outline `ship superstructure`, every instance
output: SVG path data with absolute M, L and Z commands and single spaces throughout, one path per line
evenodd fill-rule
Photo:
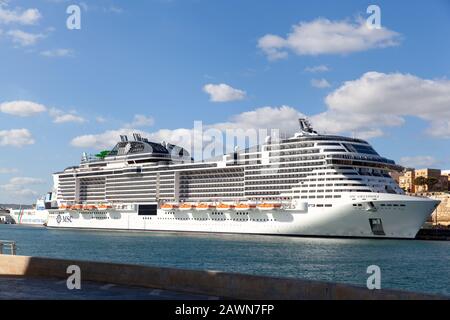
M 80 165 L 69 168 L 54 174 L 55 193 L 59 208 L 50 211 L 49 226 L 60 227 L 212 232 L 276 234 L 315 236 L 384 237 L 412 238 L 434 209 L 438 202 L 432 200 L 407 196 L 391 177 L 388 172 L 403 169 L 392 161 L 381 156 L 364 140 L 339 136 L 317 134 L 306 119 L 300 119 L 300 131 L 289 138 L 276 140 L 268 137 L 264 144 L 223 155 L 221 158 L 195 162 L 191 158 L 189 152 L 181 147 L 167 143 L 154 143 L 136 134 L 131 141 L 125 136 L 121 136 L 121 141 L 103 157 L 91 157 L 84 154 Z

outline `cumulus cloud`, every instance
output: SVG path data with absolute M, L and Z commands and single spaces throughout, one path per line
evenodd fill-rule
M 13 10 L 8 10 L 6 3 L 0 3 L 0 24 L 11 24 L 15 23 L 25 25 L 34 25 L 40 20 L 42 16 L 38 9 L 32 8 L 24 10 L 17 9 Z
M 25 117 L 32 116 L 46 111 L 48 109 L 44 105 L 29 101 L 20 100 L 16 101 L 5 102 L 0 104 L 0 112 L 1 112 L 16 116 Z
M 316 88 L 321 88 L 319 89 L 331 87 L 331 85 L 326 79 L 322 78 L 323 79 L 312 79 L 311 81 L 311 85 Z
M 72 49 L 68 49 L 62 48 L 60 49 L 46 50 L 41 52 L 41 55 L 46 57 L 53 58 L 72 57 L 74 56 L 74 53 Z
M 361 18 L 354 22 L 346 21 L 333 21 L 323 18 L 319 18 L 309 22 L 302 22 L 292 27 L 292 30 L 285 38 L 277 35 L 268 34 L 259 39 L 258 46 L 267 56 L 271 60 L 286 58 L 290 51 L 298 55 L 344 54 L 377 48 L 381 48 L 398 45 L 399 41 L 399 34 L 384 27 L 380 29 L 368 28 L 365 21 Z
M 209 127 L 216 128 L 220 130 L 233 129 L 278 129 L 290 133 L 295 132 L 298 128 L 298 117 L 305 117 L 301 112 L 289 106 L 283 105 L 285 106 L 275 107 L 267 106 L 258 108 L 254 110 L 241 113 L 231 117 L 230 121 L 208 125 Z
M 26 32 L 21 30 L 15 29 L 16 30 L 11 30 L 6 33 L 12 40 L 15 43 L 23 47 L 35 45 L 39 40 L 45 37 L 46 36 L 38 32 L 37 34 L 33 33 Z
M 129 128 L 148 127 L 153 125 L 154 123 L 154 119 L 151 117 L 146 116 L 137 114 L 138 115 L 135 115 L 133 120 L 132 122 L 125 125 L 125 127 Z
M 432 167 L 438 163 L 438 162 L 434 157 L 430 156 L 410 156 L 406 157 L 402 157 L 398 163 L 405 167 L 418 168 L 428 168 Z
M 34 140 L 32 135 L 28 129 L 13 129 L 9 130 L 0 130 L 0 146 L 4 146 L 21 147 L 25 145 L 30 145 L 35 143 L 35 140 Z
M 429 134 L 437 137 L 450 138 L 450 81 L 446 79 L 424 79 L 410 74 L 394 73 L 387 74 L 376 72 L 367 72 L 358 79 L 346 82 L 340 87 L 328 95 L 325 100 L 329 110 L 315 117 L 325 123 L 328 130 L 339 131 L 343 126 L 350 130 L 356 130 L 364 128 L 374 129 L 384 126 L 398 126 L 404 124 L 404 116 L 414 116 L 430 122 Z
M 68 123 L 83 123 L 87 121 L 86 119 L 78 115 L 73 111 L 68 113 L 58 109 L 54 108 L 53 108 L 49 110 L 49 115 L 53 118 L 53 122 L 57 124 Z
M 37 192 L 29 188 L 29 186 L 34 185 L 39 185 L 44 183 L 45 181 L 41 179 L 34 178 L 28 177 L 15 177 L 10 179 L 8 183 L 0 185 L 0 189 L 4 192 L 11 196 L 26 197 L 34 197 L 38 195 Z
M 213 102 L 226 102 L 240 100 L 244 99 L 246 95 L 246 92 L 242 90 L 236 89 L 226 84 L 207 84 L 203 87 L 203 91 L 210 95 L 210 100 Z

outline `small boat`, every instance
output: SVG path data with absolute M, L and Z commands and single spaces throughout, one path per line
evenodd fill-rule
M 162 204 L 160 208 L 165 211 L 169 211 L 178 209 L 179 207 L 179 205 L 177 204 L 165 203 L 163 204 Z
M 197 210 L 202 210 L 202 211 L 215 209 L 217 207 L 213 204 L 207 203 L 199 203 L 196 207 Z
M 83 209 L 83 205 L 79 204 L 77 204 L 70 206 L 70 208 L 68 209 L 73 210 L 81 210 Z
M 197 207 L 194 204 L 190 203 L 184 203 L 180 205 L 179 208 L 179 209 L 184 211 L 185 210 L 189 210 L 194 209 Z
M 225 211 L 227 210 L 231 210 L 235 208 L 235 205 L 233 204 L 220 203 L 216 206 L 217 210 L 221 210 Z
M 252 210 L 256 208 L 256 204 L 252 203 L 238 203 L 237 205 L 236 203 L 235 209 L 238 210 Z
M 257 207 L 260 210 L 271 210 L 280 209 L 281 207 L 281 203 L 260 203 L 262 204 L 258 204 Z
M 59 209 L 64 210 L 68 209 L 71 207 L 69 205 L 65 204 L 60 204 L 59 207 Z

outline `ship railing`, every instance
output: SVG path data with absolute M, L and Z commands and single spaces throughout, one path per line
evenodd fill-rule
M 0 255 L 2 254 L 6 254 L 4 253 L 4 249 L 5 249 L 9 250 L 7 252 L 11 255 L 16 255 L 17 250 L 16 243 L 17 242 L 5 240 L 0 240 Z

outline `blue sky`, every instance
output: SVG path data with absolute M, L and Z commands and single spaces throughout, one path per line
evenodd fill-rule
M 319 131 L 366 137 L 381 154 L 405 165 L 450 168 L 449 140 L 450 136 L 450 43 L 447 38 L 450 28 L 450 2 L 443 0 L 426 2 L 398 1 L 298 1 L 176 0 L 126 1 L 112 0 L 84 1 L 46 0 L 36 1 L 0 1 L 0 202 L 32 202 L 35 197 L 51 189 L 53 172 L 78 163 L 82 151 L 93 152 L 112 144 L 119 133 L 140 130 L 154 139 L 169 139 L 192 128 L 195 119 L 216 127 L 277 127 L 288 130 L 295 126 L 296 113 L 308 115 Z M 373 3 L 381 8 L 381 29 L 365 31 L 366 8 Z M 81 30 L 68 30 L 66 8 L 73 4 L 81 7 Z

